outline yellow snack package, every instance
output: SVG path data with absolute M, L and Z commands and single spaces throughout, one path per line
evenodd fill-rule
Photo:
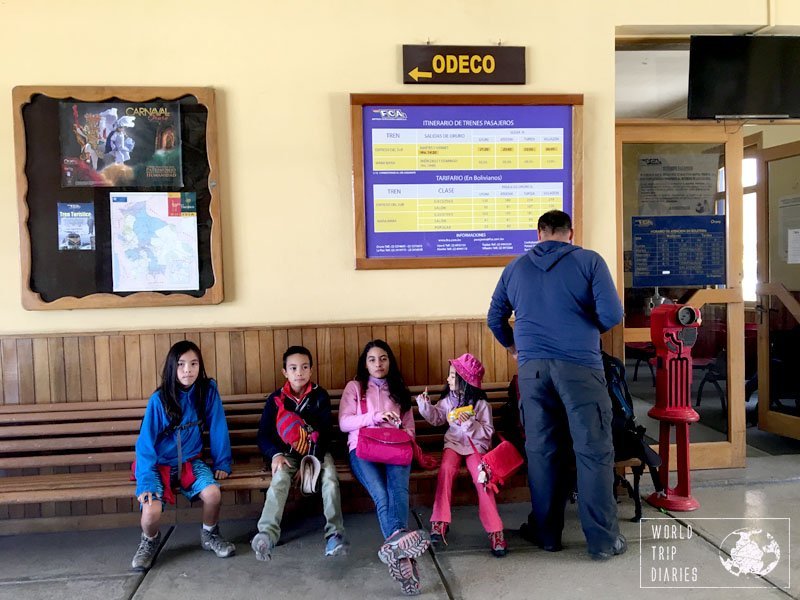
M 473 405 L 466 405 L 468 406 L 459 407 L 452 410 L 448 413 L 448 420 L 452 422 L 457 420 L 461 414 L 465 414 L 469 416 L 475 416 Z

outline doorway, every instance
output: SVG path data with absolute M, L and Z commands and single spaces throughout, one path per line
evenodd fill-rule
M 643 419 L 649 431 L 658 432 L 657 422 L 647 422 L 646 413 L 656 403 L 655 352 L 650 333 L 650 313 L 656 305 L 668 303 L 688 304 L 700 310 L 703 322 L 693 351 L 694 367 L 690 376 L 689 398 L 700 415 L 700 426 L 692 429 L 692 468 L 716 468 L 744 466 L 745 454 L 744 359 L 742 339 L 744 335 L 744 306 L 742 296 L 742 198 L 741 173 L 743 142 L 741 127 L 730 128 L 723 124 L 660 120 L 617 120 L 616 135 L 618 252 L 617 283 L 626 308 L 622 336 L 630 389 L 637 400 L 637 418 Z M 653 236 L 636 228 L 641 224 L 654 224 Z M 729 380 L 743 383 L 728 386 Z

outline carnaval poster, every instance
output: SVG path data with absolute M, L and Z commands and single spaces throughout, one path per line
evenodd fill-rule
M 59 105 L 61 160 L 61 179 L 63 187 L 139 187 L 168 186 L 173 189 L 182 187 L 181 137 L 180 132 L 180 105 L 176 102 L 129 103 L 121 102 L 92 103 L 62 100 Z
M 58 244 L 59 250 L 95 250 L 95 234 L 94 203 L 57 203 L 58 223 Z

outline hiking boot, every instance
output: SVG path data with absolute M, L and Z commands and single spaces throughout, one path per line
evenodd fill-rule
M 446 536 L 449 529 L 449 525 L 447 522 L 437 521 L 432 521 L 431 524 L 431 534 L 430 532 L 431 545 L 437 548 L 442 548 L 447 545 Z
M 625 537 L 621 534 L 619 534 L 616 539 L 612 547 L 609 551 L 603 551 L 594 553 L 590 552 L 590 555 L 593 560 L 602 561 L 608 560 L 615 556 L 623 554 L 627 551 L 627 542 Z
M 400 529 L 388 537 L 385 542 L 378 551 L 378 557 L 384 564 L 389 565 L 404 558 L 416 558 L 425 552 L 430 545 L 430 536 L 426 531 L 422 530 L 409 531 L 405 529 Z
M 336 533 L 327 538 L 325 549 L 325 556 L 338 556 L 347 554 L 347 545 L 342 534 Z
M 529 522 L 525 522 L 520 526 L 519 533 L 522 538 L 531 543 L 548 552 L 557 552 L 563 550 L 563 545 L 559 542 L 552 544 L 546 544 L 542 542 L 534 527 Z
M 504 538 L 504 532 L 501 530 L 496 532 L 492 532 L 488 534 L 490 542 L 491 552 L 497 558 L 504 557 L 508 552 L 507 547 L 508 549 L 507 543 Z
M 203 549 L 213 551 L 217 557 L 224 558 L 228 557 L 234 554 L 235 550 L 235 546 L 220 536 L 218 526 L 215 525 L 213 529 L 209 531 L 203 528 L 201 534 L 201 545 Z
M 267 533 L 257 533 L 251 541 L 251 547 L 255 554 L 257 560 L 262 561 L 269 561 L 271 558 L 271 550 L 275 545 Z M 326 554 L 327 552 L 327 546 L 326 548 Z
M 401 589 L 405 595 L 411 596 L 420 594 L 419 572 L 418 571 L 416 560 L 412 558 L 405 558 L 397 561 L 393 562 L 388 565 L 390 576 L 401 584 Z
M 155 537 L 151 540 L 146 537 L 143 532 L 140 542 L 131 564 L 134 571 L 147 571 L 151 566 L 161 542 L 161 534 L 160 530 Z

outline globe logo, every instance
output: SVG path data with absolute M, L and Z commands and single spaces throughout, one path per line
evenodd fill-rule
M 776 567 L 780 560 L 780 546 L 770 533 L 761 529 L 753 528 L 742 528 L 733 531 L 724 538 L 720 546 L 720 561 L 726 570 L 737 577 L 752 575 L 764 576 L 768 574 Z

